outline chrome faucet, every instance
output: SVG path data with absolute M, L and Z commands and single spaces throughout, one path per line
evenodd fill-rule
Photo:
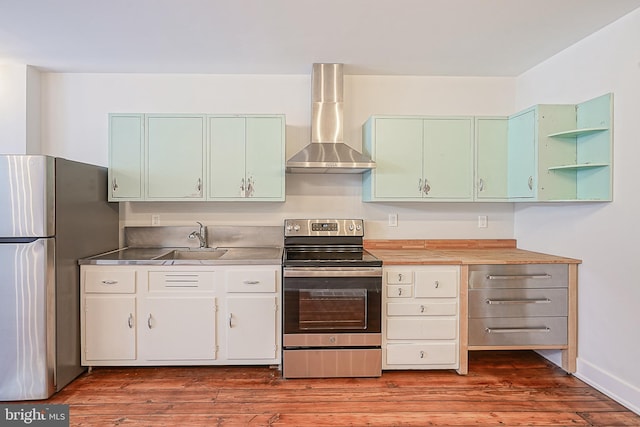
M 199 231 L 194 231 L 190 233 L 188 237 L 189 239 L 193 239 L 197 237 L 199 240 L 199 247 L 201 248 L 205 248 L 206 246 L 206 241 L 204 227 L 202 223 L 200 222 L 196 222 L 199 226 Z

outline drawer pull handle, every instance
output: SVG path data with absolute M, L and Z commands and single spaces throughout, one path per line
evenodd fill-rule
M 503 280 L 524 279 L 550 279 L 553 277 L 549 274 L 523 274 L 521 275 L 488 275 L 485 277 L 489 280 Z
M 426 306 L 422 305 L 420 307 L 420 312 L 423 313 L 425 312 L 425 307 Z
M 420 351 L 420 358 L 423 359 L 424 357 L 424 351 Z
M 102 280 L 101 283 L 105 285 L 114 285 L 118 283 L 118 281 L 116 280 Z
M 517 333 L 538 332 L 542 332 L 547 333 L 551 331 L 551 329 L 547 327 L 542 327 L 540 328 L 486 328 L 485 331 L 487 333 Z
M 398 295 L 401 296 L 402 294 L 402 288 L 398 288 Z
M 504 300 L 486 299 L 486 303 L 491 305 L 504 304 L 546 304 L 551 303 L 551 299 L 545 298 L 543 299 L 514 299 Z
M 438 289 L 439 287 L 439 281 L 435 281 L 434 284 L 435 282 L 435 288 Z
M 133 328 L 133 315 L 131 312 L 128 318 L 128 325 L 130 329 Z
M 401 282 L 402 282 L 403 278 L 403 274 L 401 273 L 399 273 L 398 276 L 398 281 Z
M 258 280 L 246 280 L 242 283 L 249 285 L 255 285 L 260 283 L 260 281 Z

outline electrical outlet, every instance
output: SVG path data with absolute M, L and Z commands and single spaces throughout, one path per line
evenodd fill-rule
M 488 226 L 488 219 L 486 215 L 481 215 L 479 216 L 478 217 L 478 228 L 487 228 Z
M 394 214 L 389 214 L 388 219 L 388 226 L 393 227 L 397 227 L 398 225 L 398 216 L 395 212 Z
M 160 215 L 158 214 L 152 214 L 151 219 L 151 225 L 155 226 L 160 225 Z

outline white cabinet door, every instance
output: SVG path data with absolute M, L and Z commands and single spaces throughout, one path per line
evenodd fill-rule
M 226 338 L 227 359 L 275 359 L 277 355 L 277 300 L 275 295 L 248 295 L 236 296 L 227 296 L 226 303 L 226 323 Z
M 84 348 L 83 363 L 91 365 L 91 361 L 120 360 L 136 360 L 136 297 L 132 295 L 84 295 Z
M 140 311 L 141 347 L 144 359 L 161 361 L 172 360 L 210 360 L 216 358 L 216 297 L 199 296 L 195 297 L 173 296 L 163 297 L 146 297 L 144 303 L 144 308 Z

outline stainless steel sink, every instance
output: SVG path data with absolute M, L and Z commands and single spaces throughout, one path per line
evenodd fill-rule
M 154 259 L 163 260 L 215 260 L 221 258 L 228 251 L 226 250 L 211 248 L 204 248 L 200 249 L 180 249 L 174 250 Z

